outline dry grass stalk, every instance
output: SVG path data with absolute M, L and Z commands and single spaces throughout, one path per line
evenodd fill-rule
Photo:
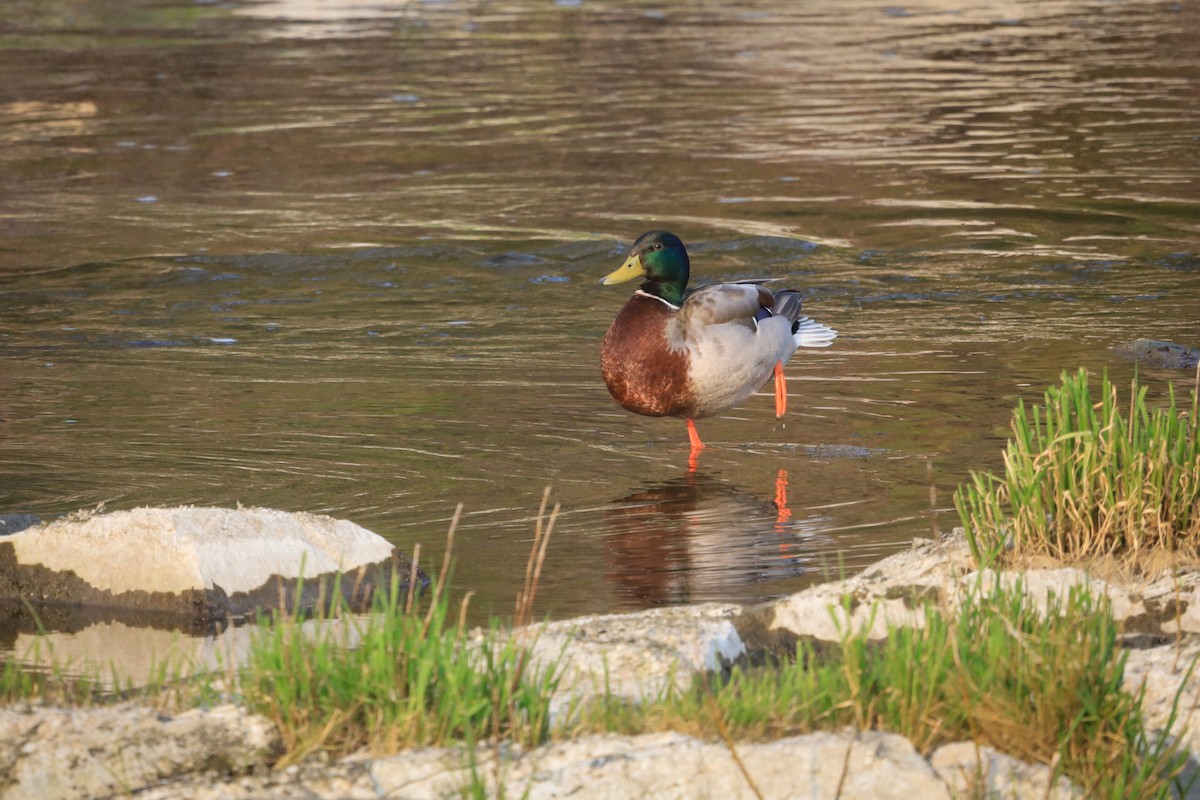
M 555 503 L 547 522 L 545 513 L 550 494 L 550 487 L 545 488 L 535 524 L 535 535 L 527 563 L 523 588 L 517 597 L 514 616 L 514 627 L 524 627 L 532 622 L 534 602 L 547 549 L 560 508 L 559 504 Z

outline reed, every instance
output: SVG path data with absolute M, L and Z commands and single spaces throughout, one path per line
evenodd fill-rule
M 955 494 L 955 503 L 976 562 L 983 565 L 1007 551 L 1017 555 L 1046 555 L 1066 561 L 1113 556 L 1132 562 L 1158 552 L 1194 557 L 1200 554 L 1200 434 L 1196 425 L 1200 388 L 1194 389 L 1189 412 L 1179 410 L 1173 388 L 1165 408 L 1150 409 L 1146 402 L 1147 389 L 1133 380 L 1126 414 L 1121 413 L 1117 390 L 1103 374 L 1097 399 L 1091 396 L 1087 371 L 1082 369 L 1073 375 L 1063 372 L 1061 386 L 1046 389 L 1043 406 L 1018 404 L 1012 420 L 1012 435 L 1005 450 L 1003 476 L 974 472 Z

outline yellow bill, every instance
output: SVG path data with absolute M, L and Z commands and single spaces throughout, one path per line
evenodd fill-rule
M 640 257 L 636 255 L 632 255 L 617 269 L 600 280 L 601 285 L 611 285 L 623 283 L 645 275 L 640 261 Z

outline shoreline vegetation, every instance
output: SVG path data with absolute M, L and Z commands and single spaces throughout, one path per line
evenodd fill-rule
M 925 758 L 943 744 L 966 740 L 1050 769 L 1052 779 L 1065 778 L 1087 797 L 1144 798 L 1186 796 L 1190 753 L 1176 730 L 1191 717 L 1180 701 L 1195 664 L 1179 664 L 1185 675 L 1165 724 L 1151 725 L 1143 708 L 1144 692 L 1126 689 L 1127 648 L 1108 599 L 1077 586 L 1039 606 L 1018 571 L 1031 564 L 1113 564 L 1128 575 L 1196 567 L 1200 549 L 1200 369 L 1190 402 L 1180 408 L 1172 391 L 1164 407 L 1151 408 L 1135 379 L 1125 406 L 1104 374 L 1095 397 L 1083 369 L 1046 391 L 1044 404 L 1016 407 L 1002 474 L 973 473 L 954 496 L 969 550 L 980 577 L 991 567 L 1018 570 L 1014 582 L 978 580 L 953 604 L 928 598 L 919 606 L 916 626 L 889 624 L 882 640 L 869 637 L 873 625 L 846 627 L 835 644 L 798 640 L 789 654 L 740 659 L 639 700 L 606 691 L 555 705 L 551 700 L 567 688 L 564 665 L 567 643 L 550 662 L 533 660 L 534 602 L 558 508 L 547 511 L 549 489 L 542 500 L 523 587 L 510 620 L 493 619 L 485 631 L 467 630 L 468 593 L 453 599 L 451 554 L 458 513 L 450 526 L 445 560 L 432 588 L 419 594 L 396 583 L 376 596 L 373 614 L 341 614 L 335 590 L 332 612 L 306 617 L 295 613 L 260 619 L 244 661 L 188 678 L 182 665 L 163 664 L 149 684 L 136 686 L 119 675 L 71 676 L 69 663 L 36 674 L 8 661 L 0 671 L 0 704 L 91 706 L 126 700 L 169 711 L 231 703 L 271 721 L 282 744 L 270 759 L 275 771 L 313 759 L 387 754 L 418 747 L 461 747 L 472 768 L 462 795 L 483 797 L 504 790 L 475 768 L 477 747 L 525 750 L 595 734 L 681 733 L 721 744 L 730 752 L 753 796 L 763 796 L 738 754 L 741 745 L 820 731 L 882 731 L 904 735 Z M 1176 626 L 1176 649 L 1185 634 Z

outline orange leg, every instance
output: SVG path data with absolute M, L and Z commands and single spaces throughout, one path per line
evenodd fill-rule
M 777 418 L 782 418 L 786 412 L 787 402 L 787 395 L 786 380 L 784 375 L 782 362 L 777 362 L 774 369 L 775 388 L 776 414 Z

